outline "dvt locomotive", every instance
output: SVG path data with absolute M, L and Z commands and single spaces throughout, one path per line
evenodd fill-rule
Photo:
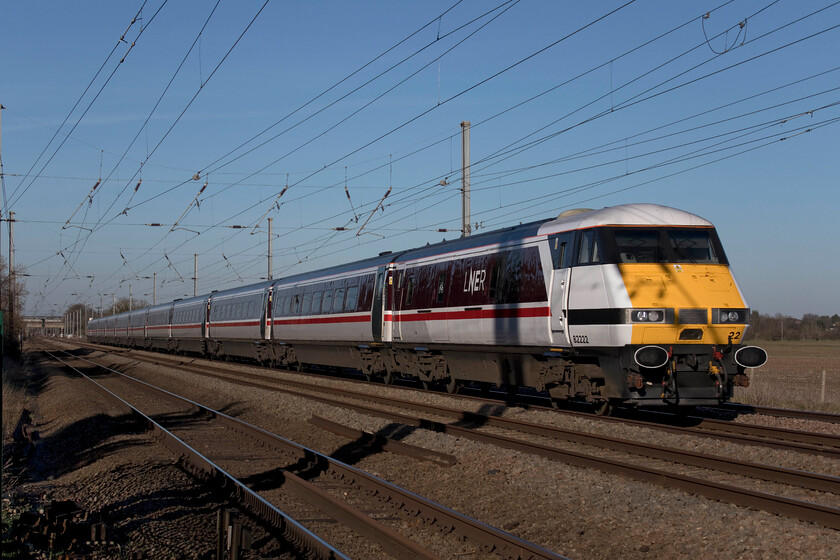
M 746 369 L 763 365 L 768 355 L 759 347 L 742 345 L 751 313 L 733 276 L 713 224 L 689 212 L 652 204 L 630 204 L 594 210 L 573 210 L 549 219 L 400 252 L 389 252 L 370 259 L 91 320 L 86 334 L 91 341 L 175 352 L 191 352 L 214 358 L 250 358 L 266 364 L 290 367 L 309 365 L 355 369 L 389 383 L 399 376 L 453 391 L 468 382 L 514 388 L 531 387 L 555 398 L 590 402 L 603 412 L 615 403 L 646 406 L 690 406 L 721 403 L 731 398 L 734 386 L 748 384 Z

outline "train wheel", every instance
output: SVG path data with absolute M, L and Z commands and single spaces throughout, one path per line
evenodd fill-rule
M 451 394 L 456 394 L 462 385 L 462 383 L 453 377 L 449 377 L 447 383 L 446 381 L 445 387 L 446 391 Z
M 602 399 L 594 402 L 594 413 L 599 416 L 609 416 L 613 413 L 614 407 L 613 402 L 609 399 Z

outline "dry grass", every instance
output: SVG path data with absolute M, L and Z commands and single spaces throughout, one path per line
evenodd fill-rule
M 836 412 L 840 412 L 840 342 L 832 341 L 812 341 L 778 342 L 767 341 L 752 343 L 764 348 L 769 354 L 768 363 L 761 368 L 750 370 L 749 375 L 751 382 L 750 388 L 736 388 L 734 401 L 750 404 Z
M 27 397 L 26 390 L 28 379 L 27 369 L 21 364 L 4 358 L 2 380 L 3 389 L 2 402 L 2 422 L 3 444 L 9 443 L 10 439 L 25 406 Z

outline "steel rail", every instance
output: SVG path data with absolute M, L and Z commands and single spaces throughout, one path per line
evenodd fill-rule
M 694 416 L 683 416 L 678 421 L 692 424 L 690 428 L 700 431 L 715 432 L 720 432 L 732 434 L 753 436 L 761 438 L 772 438 L 784 441 L 795 441 L 828 448 L 840 449 L 840 437 L 835 435 L 801 431 L 778 427 L 762 426 Z M 644 414 L 648 416 L 655 416 L 663 414 L 652 411 L 645 411 Z M 652 424 L 659 425 L 659 421 Z
M 190 472 L 202 478 L 220 481 L 218 485 L 224 488 L 254 515 L 274 529 L 280 532 L 284 541 L 290 543 L 300 550 L 315 553 L 319 559 L 330 560 L 351 560 L 346 555 L 310 531 L 294 519 L 250 489 L 226 471 L 157 422 L 89 376 L 52 353 L 44 349 L 49 356 L 74 371 L 108 395 L 130 409 L 132 413 L 145 421 L 155 435 L 170 451 L 179 456 L 179 460 L 190 466 Z
M 413 511 L 423 518 L 436 519 L 438 523 L 461 532 L 468 538 L 475 539 L 477 544 L 487 550 L 516 559 L 539 559 L 562 560 L 564 557 L 544 548 L 438 504 L 368 473 L 258 427 L 155 386 L 109 367 L 98 364 L 87 358 L 72 356 L 78 359 L 115 373 L 132 382 L 196 409 L 212 415 L 233 428 L 253 436 L 268 444 L 282 446 L 315 463 L 327 465 L 342 477 L 371 488 L 374 493 L 388 496 L 387 500 Z
M 167 356 L 146 356 L 134 354 L 129 354 L 140 360 L 159 365 L 179 367 L 203 375 L 207 375 L 242 384 L 250 384 L 264 388 L 275 388 L 277 383 L 339 396 L 349 396 L 385 405 L 389 404 L 422 411 L 424 405 L 410 401 L 375 396 L 367 393 L 318 385 L 290 380 L 280 380 L 275 377 L 241 371 L 231 372 L 227 369 L 211 364 L 191 363 Z M 777 441 L 760 437 L 720 431 L 703 430 L 693 427 L 685 427 L 666 425 L 654 422 L 632 419 L 596 416 L 575 412 L 562 412 L 574 416 L 647 428 L 682 435 L 688 435 L 725 440 L 741 444 L 756 445 L 777 449 L 786 450 L 840 459 L 840 449 L 799 443 L 791 441 Z M 212 371 L 220 372 L 224 375 L 215 375 Z M 546 411 L 555 412 L 555 409 L 545 408 Z M 256 383 L 241 378 L 255 379 Z M 267 385 L 259 382 L 266 382 L 272 385 Z
M 768 415 L 773 417 L 803 419 L 824 422 L 840 424 L 840 414 L 827 412 L 779 408 L 730 402 L 713 408 L 727 412 Z
M 612 460 L 527 442 L 522 440 L 478 431 L 463 424 L 467 423 L 500 426 L 506 424 L 522 426 L 527 423 L 491 416 L 486 416 L 396 399 L 390 399 L 349 391 L 309 385 L 308 390 L 358 397 L 390 406 L 415 410 L 423 410 L 459 419 L 457 424 L 446 424 L 428 419 L 411 417 L 406 415 L 279 387 L 275 383 L 306 385 L 295 382 L 266 379 L 269 383 L 244 381 L 221 375 L 206 374 L 227 380 L 305 397 L 336 406 L 391 419 L 402 423 L 542 456 L 576 466 L 630 477 L 639 480 L 685 491 L 741 506 L 763 510 L 834 528 L 840 530 L 840 509 L 704 480 L 657 469 L 646 468 L 620 461 Z M 805 472 L 803 479 L 813 480 L 809 485 L 837 490 L 837 478 Z M 771 467 L 765 471 L 765 476 L 774 476 L 769 473 L 777 469 L 779 474 L 790 479 L 800 478 L 795 471 Z M 592 434 L 576 433 L 574 437 L 584 443 Z M 550 427 L 535 425 L 535 429 L 553 431 Z M 203 370 L 200 366 L 189 365 L 185 369 Z M 684 453 L 669 448 L 669 454 Z M 634 444 L 631 442 L 620 442 L 621 446 Z M 764 470 L 761 464 L 750 467 Z M 724 459 L 732 466 L 734 460 Z M 255 377 L 264 377 L 251 374 L 244 374 Z M 730 471 L 718 466 L 718 470 Z M 656 447 L 645 444 L 648 448 Z
M 667 424 L 663 422 L 624 417 L 598 416 L 588 413 L 566 410 L 559 410 L 548 406 L 530 405 L 534 409 L 542 409 L 560 414 L 591 419 L 595 421 L 614 422 L 651 428 L 672 433 L 691 433 L 698 436 L 733 441 L 737 443 L 754 444 L 776 449 L 791 449 L 799 452 L 840 458 L 840 437 L 828 434 L 822 434 L 782 428 L 760 426 L 705 418 L 694 416 L 679 416 L 654 410 L 634 411 L 637 415 L 670 419 L 684 425 Z M 210 365 L 199 366 L 195 363 L 189 364 L 175 357 L 163 356 L 141 356 L 134 350 L 89 343 L 76 343 L 82 345 L 115 352 L 124 355 L 132 355 L 144 361 L 168 362 L 183 367 L 199 367 L 221 371 L 226 371 L 216 366 Z M 459 397 L 480 402 L 498 403 L 498 400 L 472 396 L 462 395 Z M 246 372 L 237 372 L 240 375 L 262 378 L 266 377 Z M 405 390 L 413 390 L 406 387 L 400 387 Z

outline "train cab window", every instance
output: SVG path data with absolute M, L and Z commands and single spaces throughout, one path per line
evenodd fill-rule
M 359 286 L 352 286 L 347 289 L 346 299 L 344 307 L 345 311 L 351 312 L 356 311 L 358 300 Z
M 331 312 L 332 308 L 333 290 L 326 290 L 324 293 L 322 305 L 322 313 L 326 314 Z
M 616 228 L 614 234 L 618 256 L 621 263 L 657 263 L 666 261 L 660 241 L 660 231 L 655 229 L 640 229 Z
M 343 288 L 336 289 L 333 304 L 333 312 L 341 312 L 343 309 L 344 303 L 345 289 Z
M 715 252 L 714 246 L 708 229 L 671 229 L 667 231 L 670 239 L 671 246 L 676 256 L 677 262 L 686 263 L 717 264 L 720 262 Z
M 591 229 L 582 231 L 580 237 L 580 242 L 577 263 L 581 265 L 588 264 L 595 264 L 600 263 L 600 250 L 598 240 L 595 234 L 595 230 Z
M 408 278 L 407 282 L 405 304 L 406 306 L 410 306 L 412 302 L 414 293 L 414 277 L 413 275 Z
M 445 290 L 446 286 L 446 272 L 442 272 L 438 274 L 437 287 L 437 292 L 436 301 L 439 303 L 444 301 Z

